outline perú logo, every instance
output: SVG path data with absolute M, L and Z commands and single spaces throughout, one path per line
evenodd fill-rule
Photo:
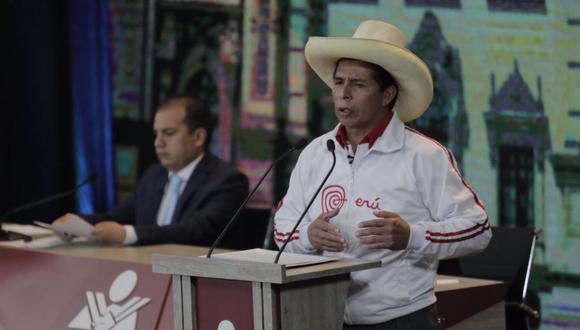
M 137 284 L 137 273 L 131 270 L 127 270 L 118 275 L 111 285 L 108 296 L 111 303 L 107 304 L 104 293 L 100 292 L 86 291 L 86 298 L 87 304 L 67 326 L 72 329 L 103 330 L 132 330 L 136 329 L 137 311 L 152 300 L 149 298 L 144 298 L 135 296 L 129 299 Z
M 345 191 L 343 187 L 339 185 L 329 185 L 322 190 L 322 207 L 323 213 L 336 209 L 340 209 L 344 204 L 346 202 Z

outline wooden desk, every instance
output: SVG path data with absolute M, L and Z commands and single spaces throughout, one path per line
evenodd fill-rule
M 498 330 L 505 329 L 505 286 L 503 282 L 479 279 L 438 275 L 437 280 L 450 280 L 455 283 L 442 285 L 442 284 L 437 285 L 435 292 L 437 299 L 437 307 L 442 324 L 445 329 L 460 330 L 486 330 L 491 329 Z
M 90 328 L 91 321 L 96 319 L 90 316 L 88 292 L 96 297 L 100 295 L 102 309 L 106 311 L 113 308 L 120 310 L 132 299 L 139 298 L 151 299 L 135 313 L 131 313 L 128 321 L 138 329 L 169 329 L 173 327 L 173 306 L 170 298 L 171 286 L 171 276 L 151 273 L 151 255 L 157 253 L 165 253 L 186 256 L 204 255 L 208 248 L 174 245 L 158 245 L 142 247 L 111 247 L 82 243 L 68 246 L 38 250 L 15 248 L 0 246 L 0 329 L 69 329 L 73 323 L 77 329 Z M 126 295 L 120 298 L 118 294 L 112 293 L 115 281 L 124 276 L 134 279 Z
M 83 243 L 79 243 L 68 246 L 38 250 L 20 249 L 0 247 L 0 329 L 29 329 L 52 328 L 66 329 L 68 324 L 86 304 L 86 290 L 107 293 L 112 282 L 119 273 L 129 269 L 134 270 L 140 277 L 134 294 L 143 297 L 152 297 L 152 301 L 144 307 L 137 320 L 138 329 L 165 329 L 173 327 L 173 305 L 171 301 L 171 275 L 153 274 L 151 270 L 151 255 L 158 254 L 181 256 L 197 256 L 206 254 L 208 248 L 168 244 L 138 247 L 112 247 Z M 460 282 L 436 287 L 439 313 L 445 327 L 453 330 L 504 329 L 505 325 L 503 284 L 499 282 L 464 278 L 457 278 Z M 449 278 L 444 275 L 437 278 Z
M 87 243 L 74 244 L 40 250 L 34 250 L 40 252 L 51 253 L 63 255 L 108 260 L 134 262 L 151 265 L 152 254 L 167 254 L 179 256 L 197 256 L 204 255 L 208 252 L 208 247 L 201 247 L 173 244 L 168 244 L 145 246 L 114 247 Z M 222 253 L 230 250 L 216 249 L 214 253 Z

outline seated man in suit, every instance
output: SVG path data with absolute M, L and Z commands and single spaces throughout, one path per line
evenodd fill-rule
M 174 243 L 210 246 L 247 195 L 248 181 L 244 175 L 209 152 L 208 147 L 212 129 L 212 117 L 207 104 L 195 97 L 176 96 L 168 99 L 160 105 L 154 119 L 155 149 L 159 162 L 149 167 L 139 182 L 135 194 L 108 212 L 84 217 L 96 224 L 93 231 L 97 242 L 108 244 L 139 245 L 147 244 Z M 223 246 L 236 247 L 241 239 L 231 236 L 232 241 L 225 240 Z M 57 223 L 69 220 L 73 215 L 67 214 L 54 221 Z

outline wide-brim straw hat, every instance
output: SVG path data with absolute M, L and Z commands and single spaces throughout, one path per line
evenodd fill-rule
M 423 61 L 405 47 L 405 38 L 402 32 L 396 27 L 385 22 L 374 20 L 368 20 L 361 23 L 351 38 L 345 37 L 310 37 L 305 47 L 305 57 L 311 67 L 316 73 L 329 87 L 333 87 L 333 75 L 337 61 L 342 58 L 353 59 L 373 63 L 382 67 L 390 73 L 396 81 L 398 89 L 398 96 L 393 109 L 404 123 L 419 117 L 426 111 L 433 97 L 433 84 L 430 71 Z

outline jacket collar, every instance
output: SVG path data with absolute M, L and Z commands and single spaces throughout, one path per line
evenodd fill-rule
M 209 153 L 205 153 L 203 158 L 199 162 L 190 176 L 183 191 L 178 200 L 173 216 L 172 223 L 177 223 L 176 218 L 182 211 L 185 205 L 198 202 L 195 197 L 199 192 L 203 190 L 204 184 L 210 173 L 215 167 L 215 161 L 214 156 Z
M 183 168 L 175 172 L 170 171 L 168 174 L 168 180 L 172 174 L 178 175 L 183 181 L 184 182 L 188 182 L 192 174 L 197 166 L 203 158 L 205 154 L 201 153 L 200 155 Z
M 375 126 L 371 132 L 364 137 L 361 143 L 369 143 L 369 150 L 375 150 L 385 152 L 391 152 L 399 149 L 403 146 L 404 138 L 404 123 L 401 121 L 396 113 L 391 112 L 385 119 Z M 342 124 L 338 124 L 332 132 L 331 135 L 338 144 L 344 149 L 345 149 L 348 142 L 346 136 L 346 132 L 345 128 Z M 325 144 L 326 139 L 322 142 Z

